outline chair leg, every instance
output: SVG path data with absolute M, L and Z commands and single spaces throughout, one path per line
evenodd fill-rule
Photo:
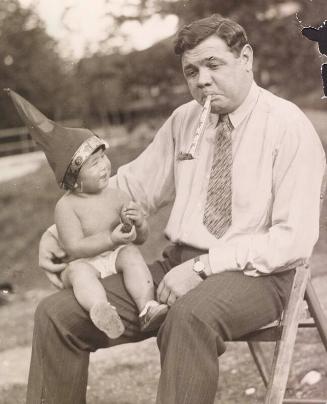
M 308 305 L 309 311 L 314 321 L 317 328 L 323 344 L 327 352 L 327 319 L 325 314 L 323 311 L 315 291 L 310 280 L 309 279 L 307 286 L 305 294 L 305 299 Z
M 285 392 L 295 343 L 299 320 L 301 312 L 301 308 L 305 292 L 309 276 L 309 268 L 301 267 L 297 269 L 294 280 L 291 295 L 286 309 L 284 313 L 283 324 L 283 332 L 280 341 L 277 341 L 273 359 L 271 375 L 269 381 L 265 400 L 265 404 L 282 404 Z
M 266 388 L 268 385 L 269 377 L 269 373 L 266 362 L 266 359 L 261 346 L 259 342 L 252 342 L 248 341 L 248 343 L 249 349 L 260 374 L 262 379 L 265 386 Z

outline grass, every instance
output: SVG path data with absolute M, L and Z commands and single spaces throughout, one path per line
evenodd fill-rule
M 45 228 L 53 223 L 53 208 L 61 193 L 48 166 L 44 164 L 37 172 L 15 180 L 0 184 L 1 189 L 0 202 L 0 246 L 1 262 L 0 281 L 10 281 L 15 285 L 16 293 L 13 303 L 0 307 L 1 334 L 0 339 L 0 359 L 2 353 L 10 352 L 14 353 L 22 347 L 29 347 L 31 343 L 33 322 L 33 312 L 39 300 L 44 296 L 54 291 L 41 271 L 37 269 L 37 252 L 39 239 Z M 97 352 L 91 358 L 88 398 L 88 404 L 131 404 L 148 404 L 155 401 L 156 387 L 160 371 L 158 350 L 154 338 L 137 344 L 131 344 Z M 228 350 L 220 361 L 220 377 L 216 403 L 233 404 L 248 404 L 261 403 L 263 399 L 264 389 L 245 344 L 228 344 Z M 327 396 L 326 354 L 317 340 L 301 332 L 294 359 L 294 364 L 290 377 L 290 394 L 300 396 Z M 315 249 L 313 260 L 313 274 L 317 289 L 327 309 L 326 283 L 321 282 L 325 269 L 327 245 L 327 207 L 326 202 L 323 207 L 320 238 Z M 148 262 L 158 257 L 162 248 L 166 242 L 162 235 L 162 230 L 167 219 L 168 207 L 150 220 L 151 239 L 141 248 Z M 143 136 L 141 141 L 131 141 L 127 145 L 115 147 L 109 152 L 114 171 L 121 165 L 137 156 L 145 146 L 149 137 Z M 24 378 L 12 384 L 0 384 L 0 404 L 20 404 L 24 402 L 26 382 Z M 309 111 L 326 149 L 327 139 L 324 131 L 327 126 L 327 118 L 322 112 Z M 323 381 L 313 386 L 300 386 L 300 380 L 311 368 L 320 371 L 323 377 Z M 245 392 L 250 386 L 255 388 L 254 394 L 248 396 Z M 0 363 L 3 370 L 5 364 Z

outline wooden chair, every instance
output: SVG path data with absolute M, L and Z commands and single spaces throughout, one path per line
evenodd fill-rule
M 260 329 L 237 340 L 240 341 L 246 341 L 256 364 L 263 381 L 267 389 L 264 404 L 280 404 L 284 403 L 293 404 L 327 404 L 327 398 L 323 400 L 303 399 L 284 399 L 285 392 L 294 348 L 298 327 L 309 328 L 315 327 L 318 331 L 322 342 L 327 352 L 327 319 L 322 309 L 318 298 L 315 292 L 310 279 L 310 269 L 308 265 L 297 267 L 288 304 L 283 313 L 281 320 Z M 276 343 L 271 366 L 269 371 L 262 348 L 261 342 L 272 341 Z M 311 318 L 302 320 L 303 306 L 306 301 Z M 326 184 L 327 176 L 325 172 L 322 187 L 321 196 L 321 208 L 326 189 Z
M 237 340 L 240 341 L 246 341 L 264 383 L 267 388 L 264 404 L 280 404 L 284 403 L 293 404 L 327 404 L 327 397 L 325 400 L 291 399 L 284 399 L 285 392 L 294 348 L 298 327 L 305 328 L 311 328 L 316 327 L 327 352 L 327 320 L 324 314 L 310 280 L 310 268 L 307 266 L 297 267 L 289 302 L 280 321 L 262 328 Z M 275 342 L 275 348 L 272 363 L 269 371 L 264 354 L 260 342 Z M 311 317 L 308 319 L 300 319 L 303 312 L 303 304 L 306 300 Z

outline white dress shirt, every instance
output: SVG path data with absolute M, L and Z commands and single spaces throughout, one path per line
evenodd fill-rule
M 187 151 L 194 135 L 202 108 L 195 100 L 177 108 L 157 133 L 153 141 L 141 155 L 130 163 L 120 168 L 111 183 L 129 193 L 133 199 L 140 202 L 149 215 L 170 201 L 174 202 L 164 234 L 173 242 L 208 250 L 210 266 L 214 273 L 226 270 L 243 270 L 246 275 L 256 276 L 293 267 L 304 262 L 310 257 L 319 232 L 319 208 L 321 185 L 325 167 L 325 155 L 319 138 L 311 123 L 300 109 L 292 103 L 278 97 L 253 83 L 247 97 L 240 107 L 228 115 L 234 128 L 231 134 L 233 151 L 232 186 L 232 225 L 220 240 L 210 234 L 202 222 L 213 155 L 218 115 L 211 114 L 195 159 L 181 161 L 177 159 L 178 153 Z

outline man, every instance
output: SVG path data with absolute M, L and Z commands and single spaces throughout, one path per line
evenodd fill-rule
M 310 122 L 296 106 L 258 87 L 254 81 L 252 72 L 253 52 L 242 27 L 228 19 L 213 15 L 182 28 L 177 37 L 175 51 L 181 58 L 183 71 L 194 100 L 178 108 L 160 129 L 151 145 L 134 161 L 118 170 L 114 184 L 125 190 L 151 214 L 172 199 L 173 206 L 165 232 L 172 244 L 163 254 L 164 260 L 150 265 L 159 300 L 172 306 L 157 335 L 162 367 L 156 404 L 213 404 L 218 380 L 218 358 L 225 350 L 225 340 L 243 335 L 279 318 L 288 297 L 294 274 L 294 268 L 308 259 L 318 237 L 320 188 L 325 166 L 325 157 L 319 139 Z M 110 301 L 117 309 L 127 329 L 122 339 L 113 341 L 94 328 L 69 291 L 63 291 L 48 298 L 39 305 L 36 316 L 27 403 L 34 404 L 42 402 L 62 404 L 85 403 L 89 351 L 144 338 L 138 330 L 137 311 L 125 289 L 118 274 L 102 280 Z M 194 159 L 180 159 L 180 153 L 187 151 L 198 123 L 202 105 L 209 94 L 211 98 L 211 113 Z M 64 254 L 47 232 L 40 246 L 40 266 L 50 273 L 61 270 L 63 266 L 51 264 L 52 253 Z M 65 382 L 69 378 L 69 387 Z

